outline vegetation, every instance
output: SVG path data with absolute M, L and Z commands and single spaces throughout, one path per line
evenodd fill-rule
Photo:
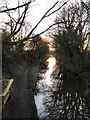
M 90 15 L 88 9 L 89 11 L 90 5 L 88 1 L 87 3 L 77 4 L 70 4 L 65 7 L 58 13 L 54 22 L 58 24 L 52 29 L 51 30 L 49 34 L 56 41 L 57 45 L 57 51 L 56 51 L 58 63 L 60 67 L 58 68 L 57 69 L 53 75 L 54 76 L 56 87 L 54 84 L 52 90 L 51 95 L 47 97 L 44 101 L 45 107 L 46 107 L 47 119 L 60 119 L 69 120 L 74 119 L 72 120 L 79 119 L 85 119 L 89 118 L 90 110 L 90 84 L 90 36 L 89 27 L 90 21 L 89 23 Z M 82 106 L 82 109 L 80 109 L 80 106 Z
M 89 24 L 88 17 L 89 19 L 88 14 L 87 10 L 86 10 L 80 5 L 76 3 L 77 4 L 71 4 L 63 8 L 61 12 L 60 10 L 60 13 L 58 13 L 56 19 L 55 18 L 55 23 L 57 23 L 57 25 L 54 29 L 53 27 L 53 31 L 51 35 L 54 39 L 58 45 L 58 53 L 60 54 L 61 58 L 59 60 L 60 63 L 64 63 L 62 64 L 62 68 L 66 71 L 70 71 L 72 73 L 77 73 L 88 72 L 89 70 L 88 68 L 88 71 L 86 65 L 88 62 L 88 66 L 90 66 L 90 64 L 89 60 L 90 60 L 89 56 L 90 52 L 89 47 L 89 41 L 90 39 L 87 27 Z
M 23 95 L 23 91 L 26 95 L 27 99 L 28 99 L 27 95 L 32 95 L 32 91 L 36 92 L 35 91 L 35 85 L 39 69 L 39 65 L 45 61 L 48 57 L 49 55 L 49 51 L 48 42 L 43 41 L 42 34 L 47 31 L 51 28 L 49 35 L 54 39 L 55 43 L 55 45 L 53 41 L 51 44 L 54 44 L 51 46 L 56 46 L 56 50 L 55 55 L 52 51 L 51 54 L 56 56 L 57 62 L 58 60 L 59 70 L 54 71 L 57 78 L 56 78 L 52 85 L 51 96 L 47 96 L 51 98 L 46 98 L 45 100 L 46 108 L 46 112 L 50 111 L 49 112 L 47 120 L 48 119 L 65 119 L 65 120 L 69 118 L 72 119 L 87 118 L 88 116 L 87 108 L 85 108 L 86 101 L 85 97 L 89 99 L 86 100 L 90 107 L 90 98 L 86 97 L 90 95 L 90 40 L 90 34 L 89 30 L 90 18 L 89 10 L 90 10 L 89 2 L 83 3 L 85 2 L 81 2 L 81 4 L 76 3 L 72 4 L 67 4 L 68 2 L 69 1 L 65 2 L 61 5 L 58 4 L 58 1 L 50 8 L 46 11 L 46 12 L 34 27 L 32 27 L 31 23 L 26 20 L 28 12 L 29 14 L 29 9 L 32 5 L 32 3 L 36 0 L 25 0 L 22 5 L 19 0 L 18 1 L 18 6 L 17 6 L 13 8 L 8 8 L 8 3 L 6 2 L 5 6 L 1 7 L 0 14 L 5 14 L 9 17 L 9 21 L 8 22 L 4 22 L 4 27 L 2 31 L 1 29 L 0 36 L 2 39 L 2 67 L 3 77 L 6 78 L 15 78 L 15 84 L 14 84 L 17 90 L 15 92 L 19 91 L 20 89 L 21 94 L 20 96 L 26 101 L 26 100 Z M 35 30 L 44 19 L 50 16 L 57 11 L 59 11 L 57 14 L 53 24 L 49 25 L 47 29 L 42 31 L 42 32 L 35 34 L 34 33 Z M 41 65 L 41 69 L 44 69 L 48 67 L 43 65 L 45 64 Z M 80 87 L 79 86 L 78 82 L 82 83 Z M 85 84 L 85 88 L 83 89 L 82 85 Z M 80 92 L 82 88 L 83 90 L 83 94 L 81 93 Z M 14 13 L 18 15 L 13 17 Z M 59 5 L 57 9 L 54 8 L 58 5 Z M 82 107 L 82 109 L 79 108 Z M 21 86 L 18 85 L 20 84 Z M 18 95 L 19 97 L 19 92 Z M 22 109 L 22 104 L 21 107 Z M 83 113 L 82 111 L 83 108 Z
M 49 28 L 53 26 L 53 24 L 50 26 L 45 30 L 40 33 L 36 34 L 34 34 L 34 31 L 39 25 L 42 21 L 44 19 L 47 17 L 51 16 L 52 14 L 56 12 L 64 6 L 67 2 L 64 3 L 59 7 L 55 10 L 54 9 L 58 3 L 59 2 L 55 2 L 53 6 L 46 11 L 46 12 L 38 22 L 32 29 L 32 27 L 31 23 L 27 21 L 27 16 L 29 12 L 30 7 L 31 7 L 33 2 L 36 2 L 33 0 L 23 1 L 23 3 L 20 2 L 20 0 L 18 0 L 18 3 L 16 7 L 9 8 L 9 3 L 6 3 L 8 2 L 3 3 L 3 7 L 1 6 L 0 5 L 1 11 L 0 9 L 0 14 L 6 14 L 8 16 L 9 20 L 8 22 L 4 22 L 4 26 L 2 32 L 1 31 L 2 43 L 2 47 L 3 51 L 2 55 L 3 61 L 3 72 L 9 71 L 10 67 L 10 64 L 13 63 L 17 66 L 20 62 L 17 61 L 25 61 L 29 60 L 29 58 L 33 60 L 31 61 L 35 61 L 36 58 L 37 60 L 39 56 L 42 59 L 41 62 L 45 59 L 47 58 L 44 58 L 47 53 L 48 55 L 48 48 L 45 42 L 39 42 L 43 39 L 39 36 L 48 30 Z M 16 14 L 16 16 L 13 16 L 13 14 Z M 12 75 L 14 72 L 13 70 Z M 7 65 L 7 70 L 6 68 Z M 37 58 L 36 57 L 37 55 Z

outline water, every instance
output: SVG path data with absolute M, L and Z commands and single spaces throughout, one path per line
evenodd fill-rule
M 52 77 L 51 76 L 55 68 L 56 63 L 56 59 L 55 58 L 51 56 L 46 62 L 47 62 L 48 66 L 47 70 L 46 71 L 44 74 L 40 74 L 41 76 L 41 78 L 37 84 L 37 88 L 39 91 L 35 97 L 35 101 L 37 106 L 39 118 L 44 118 L 45 117 L 47 113 L 45 112 L 45 108 L 43 104 L 44 104 L 44 102 L 45 98 L 49 96 L 50 95 L 52 94 L 49 93 L 52 88 L 52 83 L 53 85 L 52 81 Z
M 37 95 L 35 97 L 35 102 L 37 107 L 38 113 L 38 117 L 39 115 L 40 120 L 75 120 L 89 120 L 90 118 L 89 110 L 88 108 L 88 104 L 85 98 L 85 91 L 86 89 L 82 82 L 76 79 L 74 75 L 70 76 L 69 75 L 65 76 L 62 74 L 61 73 L 59 77 L 57 77 L 57 75 L 59 71 L 57 69 L 57 72 L 53 74 L 52 74 L 57 67 L 58 67 L 56 63 L 56 59 L 52 56 L 47 60 L 46 64 L 48 65 L 48 68 L 44 70 L 44 73 L 42 69 L 40 73 L 39 74 L 40 78 L 38 82 L 37 83 Z

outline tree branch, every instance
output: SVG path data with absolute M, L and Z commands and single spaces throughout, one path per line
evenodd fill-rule
M 87 11 L 90 10 L 90 8 L 82 1 L 81 3 L 83 8 L 85 8 Z
M 14 8 L 10 8 L 3 10 L 0 11 L 0 13 L 3 13 L 4 12 L 16 10 L 16 9 L 21 8 L 32 3 L 33 1 L 32 0 L 24 4 L 18 6 Z
M 52 12 L 49 14 L 48 13 L 57 5 L 58 1 L 50 8 L 48 8 L 50 9 L 46 11 L 46 12 L 39 21 L 35 26 L 30 32 L 27 36 L 28 38 L 38 26 L 44 18 L 48 17 L 59 10 L 60 9 L 69 1 L 66 2 L 60 7 L 56 10 Z M 48 14 L 48 15 L 47 16 L 47 14 Z
M 29 34 L 25 37 L 23 39 L 19 40 L 23 42 L 28 40 L 32 38 L 31 35 L 33 32 L 38 26 L 41 22 L 45 18 L 51 15 L 63 7 L 67 2 L 66 2 L 60 7 L 58 9 L 50 13 L 50 14 L 48 14 L 57 5 L 58 1 L 50 8 L 45 12 L 45 14 L 42 16 L 42 18 L 39 20 L 39 22 L 33 27 L 33 29 L 29 32 Z M 19 20 L 17 21 L 15 28 L 13 32 L 10 36 L 12 37 L 13 35 L 17 34 L 20 31 L 21 28 L 23 23 L 26 15 L 26 13 L 28 9 L 28 6 L 29 4 L 25 4 L 23 6 L 25 6 L 25 9 L 24 12 L 22 14 L 25 14 L 20 17 Z M 58 22 L 58 23 L 55 23 L 49 26 L 46 30 L 43 31 L 37 35 L 40 35 L 46 32 L 47 30 L 49 30 L 51 27 L 55 26 L 56 24 L 59 24 L 63 22 Z M 19 22 L 21 19 L 22 18 L 21 24 L 18 29 L 17 29 L 17 24 L 19 24 Z M 16 42 L 12 42 L 11 45 L 14 45 L 17 44 L 19 41 Z M 23 16 L 23 18 L 22 17 Z M 34 37 L 36 37 L 34 36 Z M 30 2 L 31 3 L 31 2 Z M 18 8 L 18 7 L 17 7 Z M 48 15 L 47 14 L 48 14 Z M 16 29 L 17 29 L 17 30 Z
M 12 35 L 14 35 L 17 34 L 20 30 L 22 26 L 25 18 L 26 16 L 26 13 L 28 9 L 28 6 L 29 4 L 27 4 L 27 6 L 25 6 L 25 9 L 20 18 L 18 20 L 16 24 L 15 28 Z M 20 24 L 19 28 L 17 29 L 17 26 L 19 22 L 21 19 L 22 18 L 22 21 L 20 22 L 21 24 Z M 23 16 L 23 18 L 22 17 Z M 24 14 L 24 15 L 23 15 Z M 17 29 L 17 30 L 16 30 Z M 16 30 L 16 31 L 15 30 Z
M 52 10 L 56 5 L 58 2 L 56 2 L 50 9 L 46 11 L 46 12 L 39 21 L 35 26 L 30 32 L 27 36 L 28 38 L 30 36 L 37 27 L 46 16 L 48 12 Z
M 10 18 L 11 19 L 15 22 L 17 21 L 10 15 L 9 11 L 6 12 L 7 14 Z
M 45 30 L 38 34 L 36 35 L 40 35 L 48 31 L 49 29 L 58 24 L 62 24 L 64 22 L 59 22 L 55 23 L 51 25 Z M 34 37 L 35 37 L 35 36 L 34 35 Z
M 63 4 L 57 9 L 46 16 L 44 17 L 47 17 L 53 14 L 58 11 L 66 4 L 68 4 L 66 3 L 70 0 L 67 1 Z

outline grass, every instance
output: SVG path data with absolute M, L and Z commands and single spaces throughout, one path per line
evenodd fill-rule
M 5 97 L 6 96 L 8 92 L 11 87 L 12 84 L 14 80 L 12 79 L 10 79 L 7 86 L 2 94 L 0 94 L 0 97 L 3 96 Z

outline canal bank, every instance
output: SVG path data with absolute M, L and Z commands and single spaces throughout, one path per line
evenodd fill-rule
M 25 67 L 24 71 L 22 75 L 15 78 L 15 80 L 13 84 L 13 88 L 10 98 L 9 98 L 7 103 L 3 109 L 2 114 L 2 120 L 7 119 L 25 119 L 38 120 L 37 110 L 34 99 L 34 92 L 32 91 L 32 87 L 30 86 L 34 86 L 34 84 L 36 83 L 32 82 L 31 77 L 30 77 L 33 70 L 35 66 L 31 66 L 25 65 Z

